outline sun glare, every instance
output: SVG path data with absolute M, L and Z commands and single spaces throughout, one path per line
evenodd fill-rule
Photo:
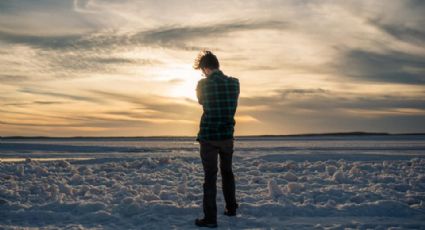
M 174 69 L 170 71 L 169 80 L 171 90 L 168 96 L 182 98 L 187 98 L 191 99 L 196 100 L 196 90 L 197 82 L 201 79 L 201 75 L 198 71 L 194 70 L 190 67 L 185 66 L 181 66 L 181 67 Z

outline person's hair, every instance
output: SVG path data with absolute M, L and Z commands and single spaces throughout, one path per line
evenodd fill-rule
M 207 68 L 212 69 L 218 69 L 219 67 L 219 62 L 216 56 L 210 51 L 206 50 L 202 50 L 195 59 L 193 67 L 195 69 Z

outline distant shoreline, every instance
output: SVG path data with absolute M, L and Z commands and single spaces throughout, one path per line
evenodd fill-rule
M 294 134 L 270 135 L 269 134 L 259 135 L 245 135 L 235 136 L 235 138 L 245 138 L 266 137 L 296 137 L 327 136 L 387 136 L 402 135 L 406 136 L 411 135 L 425 135 L 425 133 L 397 133 L 375 132 L 331 132 L 329 133 L 316 133 Z M 71 136 L 67 137 L 65 136 L 60 137 L 46 136 L 0 136 L 0 139 L 117 139 L 140 138 L 152 139 L 163 138 L 195 138 L 195 136 Z

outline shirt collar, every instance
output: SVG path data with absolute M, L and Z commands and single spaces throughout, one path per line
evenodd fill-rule
M 222 75 L 222 71 L 218 69 L 216 69 L 212 71 L 207 77 L 210 77 L 216 75 Z

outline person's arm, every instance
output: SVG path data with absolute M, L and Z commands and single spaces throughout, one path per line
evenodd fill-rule
M 199 80 L 197 85 L 196 90 L 198 101 L 199 104 L 203 105 L 203 80 Z
M 238 79 L 236 79 L 237 85 L 237 96 L 239 99 L 240 91 L 240 83 Z

